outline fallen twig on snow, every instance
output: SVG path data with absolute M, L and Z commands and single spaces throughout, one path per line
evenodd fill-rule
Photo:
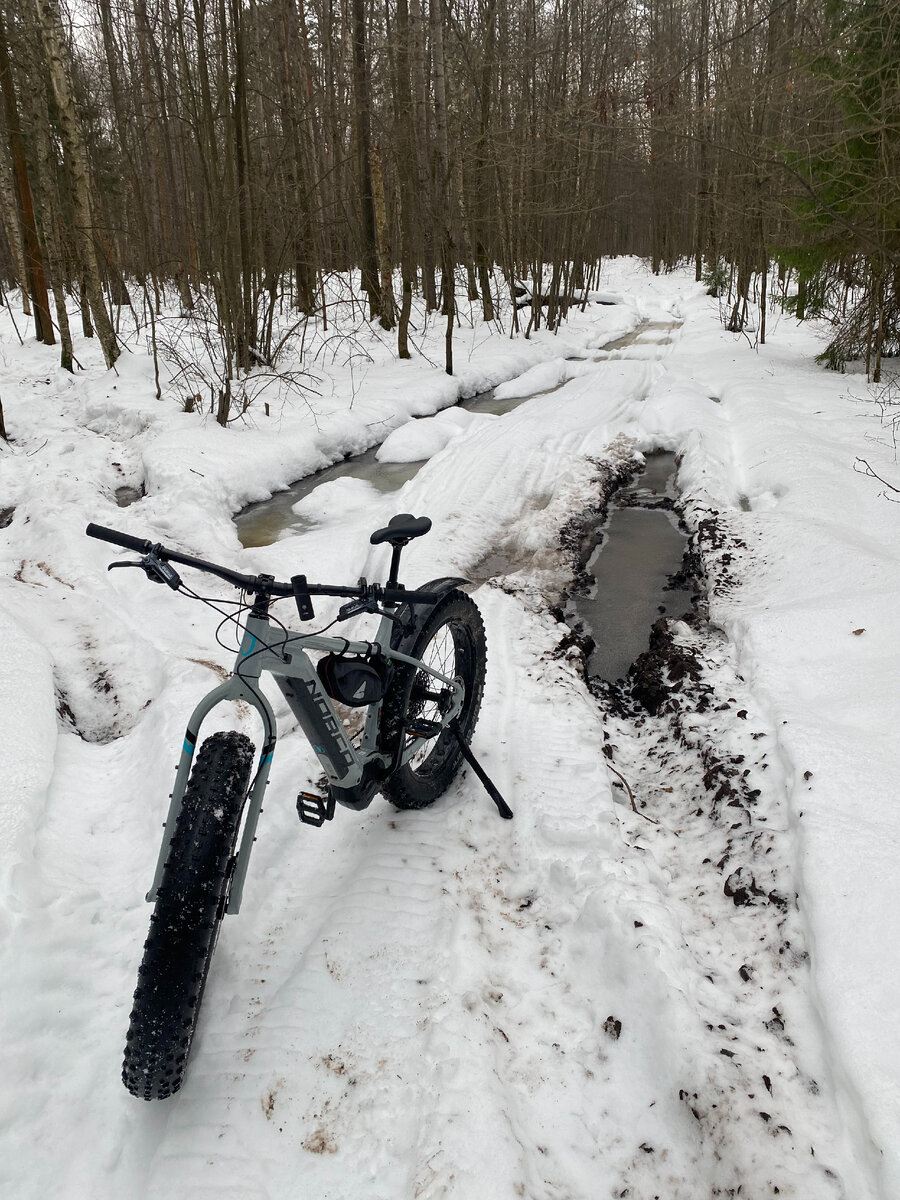
M 613 768 L 607 759 L 607 769 L 617 776 L 624 787 L 629 797 L 632 809 L 635 813 L 651 823 L 659 825 L 659 822 L 643 813 L 637 808 L 634 796 L 631 788 L 624 776 L 615 768 Z
M 900 496 L 900 488 L 896 487 L 885 480 L 872 469 L 869 463 L 865 460 L 857 457 L 855 461 L 854 469 L 858 470 L 857 464 L 861 464 L 865 469 L 861 473 L 880 482 L 887 488 L 896 493 Z M 900 504 L 900 500 L 896 500 L 891 496 L 886 495 L 882 493 L 889 501 Z

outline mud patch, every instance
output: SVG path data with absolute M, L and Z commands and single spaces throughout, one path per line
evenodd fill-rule
M 674 639 L 671 622 L 662 617 L 651 629 L 650 646 L 634 663 L 629 673 L 628 688 L 631 697 L 649 713 L 656 715 L 665 707 L 675 689 L 681 686 L 686 678 L 699 686 L 694 700 L 698 711 L 704 711 L 709 705 L 709 701 L 700 683 L 700 670 L 695 656 Z M 622 693 L 615 692 L 621 702 Z
M 106 744 L 119 738 L 133 726 L 134 720 L 129 721 L 123 717 L 124 709 L 111 678 L 105 668 L 94 665 L 94 669 L 77 678 L 66 671 L 66 683 L 58 682 L 56 690 L 57 714 L 62 724 L 86 743 Z
M 536 496 L 533 503 L 533 510 L 542 513 L 554 507 L 559 513 L 559 524 L 554 543 L 548 538 L 537 548 L 525 544 L 518 525 L 509 536 L 500 538 L 487 555 L 466 570 L 467 577 L 476 581 L 499 580 L 504 590 L 514 593 L 520 586 L 539 587 L 549 604 L 564 604 L 570 592 L 581 578 L 589 579 L 583 570 L 597 540 L 597 532 L 606 522 L 612 497 L 641 470 L 640 461 L 632 439 L 619 437 L 610 444 L 604 458 L 585 458 L 593 474 L 580 486 L 579 499 L 581 506 L 572 517 L 572 502 L 563 494 Z M 559 581 L 567 577 L 576 579 L 561 593 Z M 509 577 L 517 574 L 524 576 L 519 583 Z M 584 496 L 592 497 L 588 503 L 584 503 Z
M 311 1153 L 320 1155 L 325 1154 L 336 1154 L 338 1150 L 338 1145 L 328 1131 L 323 1127 L 319 1127 L 303 1141 L 302 1148 Z
M 787 805 L 788 789 L 775 732 L 769 728 L 736 667 L 732 645 L 697 612 L 687 621 L 662 620 L 654 627 L 651 648 L 637 660 L 627 680 L 617 685 L 590 684 L 602 702 L 606 757 L 620 784 L 619 822 L 631 846 L 650 852 L 665 884 L 660 899 L 678 932 L 681 966 L 694 974 L 697 1052 L 685 1069 L 680 1096 L 697 1125 L 699 1155 L 715 1194 L 788 1195 L 791 1180 L 813 1160 L 820 1175 L 820 1196 L 834 1199 L 844 1194 L 830 1163 L 830 1101 L 822 1097 L 815 1074 L 823 1052 L 817 1042 L 818 1019 L 812 1004 L 806 926 L 799 909 L 794 872 L 796 852 Z M 749 1178 L 741 1164 L 741 1124 L 761 1121 L 772 1134 L 771 1158 L 757 1159 Z M 636 1187 L 643 1169 L 638 1162 L 625 1182 Z

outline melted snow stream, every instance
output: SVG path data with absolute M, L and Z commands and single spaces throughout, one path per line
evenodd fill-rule
M 246 548 L 269 545 L 283 535 L 296 533 L 310 527 L 310 522 L 293 511 L 294 507 L 321 485 L 342 478 L 354 478 L 370 483 L 383 493 L 396 491 L 417 474 L 423 463 L 419 461 L 407 463 L 385 463 L 377 460 L 378 446 L 300 479 L 266 500 L 249 505 L 233 517 L 242 545 Z M 491 390 L 460 402 L 460 406 L 473 412 L 504 415 L 539 393 L 504 400 L 496 398 Z
M 293 508 L 322 484 L 341 478 L 356 478 L 372 484 L 384 494 L 397 490 L 418 473 L 423 462 L 401 463 L 382 463 L 376 457 L 378 446 L 373 446 L 367 451 L 297 480 L 288 488 L 275 494 L 268 499 L 248 505 L 233 517 L 241 543 L 246 548 L 269 545 L 285 533 L 297 532 L 309 527 L 309 522 L 293 512 Z M 644 321 L 627 334 L 608 343 L 599 350 L 594 361 L 602 362 L 633 346 L 662 346 L 671 344 L 672 338 L 668 335 L 680 323 L 675 321 Z M 473 412 L 503 416 L 527 401 L 556 390 L 551 388 L 520 396 L 498 399 L 492 389 L 461 401 L 459 406 Z
M 690 606 L 690 592 L 672 586 L 671 578 L 681 569 L 686 541 L 672 513 L 674 454 L 658 452 L 648 457 L 645 471 L 620 495 L 612 517 L 597 533 L 597 547 L 585 567 L 595 581 L 588 594 L 576 596 L 566 617 L 586 628 L 595 646 L 588 665 L 589 674 L 611 682 L 624 676 L 632 662 L 647 648 L 650 628 L 659 615 L 680 613 Z M 247 548 L 265 545 L 309 527 L 311 522 L 292 510 L 322 484 L 345 477 L 367 481 L 384 494 L 396 491 L 417 474 L 423 463 L 387 463 L 378 461 L 375 447 L 306 477 L 268 499 L 248 506 L 234 517 L 241 543 Z M 605 345 L 599 353 L 605 356 L 638 345 L 648 333 L 654 345 L 670 345 L 673 322 L 644 322 L 629 333 Z M 499 400 L 492 390 L 460 402 L 469 411 L 501 416 L 548 391 Z M 493 555 L 480 566 L 479 579 L 495 578 L 510 569 L 501 555 Z

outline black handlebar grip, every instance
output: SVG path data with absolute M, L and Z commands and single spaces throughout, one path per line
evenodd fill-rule
M 144 554 L 151 550 L 153 543 L 146 539 L 136 538 L 129 534 L 90 523 L 87 526 L 85 531 L 88 536 L 101 540 Z
M 433 593 L 411 589 L 385 587 L 382 590 L 382 597 L 385 603 L 436 604 L 445 597 L 446 592 L 437 592 Z

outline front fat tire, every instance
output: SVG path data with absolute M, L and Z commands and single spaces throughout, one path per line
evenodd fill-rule
M 470 742 L 481 705 L 486 671 L 486 642 L 483 622 L 476 604 L 463 592 L 454 589 L 428 615 L 409 653 L 440 670 L 447 650 L 451 648 L 452 663 L 441 673 L 461 677 L 464 687 L 463 707 L 457 719 L 464 741 Z M 456 775 L 462 760 L 462 754 L 454 735 L 445 729 L 438 737 L 424 744 L 422 753 L 396 771 L 382 786 L 383 793 L 397 809 L 420 809 L 431 805 L 447 790 Z M 417 695 L 429 677 L 411 667 L 397 668 L 384 702 L 383 726 L 388 740 L 395 739 L 402 723 L 409 717 L 420 715 Z M 433 679 L 430 686 L 440 687 Z
M 204 740 L 196 758 L 169 849 L 141 963 L 124 1056 L 123 1083 L 134 1096 L 147 1100 L 164 1099 L 177 1092 L 182 1083 L 210 962 L 227 899 L 235 846 L 254 756 L 254 744 L 243 734 L 221 731 Z

